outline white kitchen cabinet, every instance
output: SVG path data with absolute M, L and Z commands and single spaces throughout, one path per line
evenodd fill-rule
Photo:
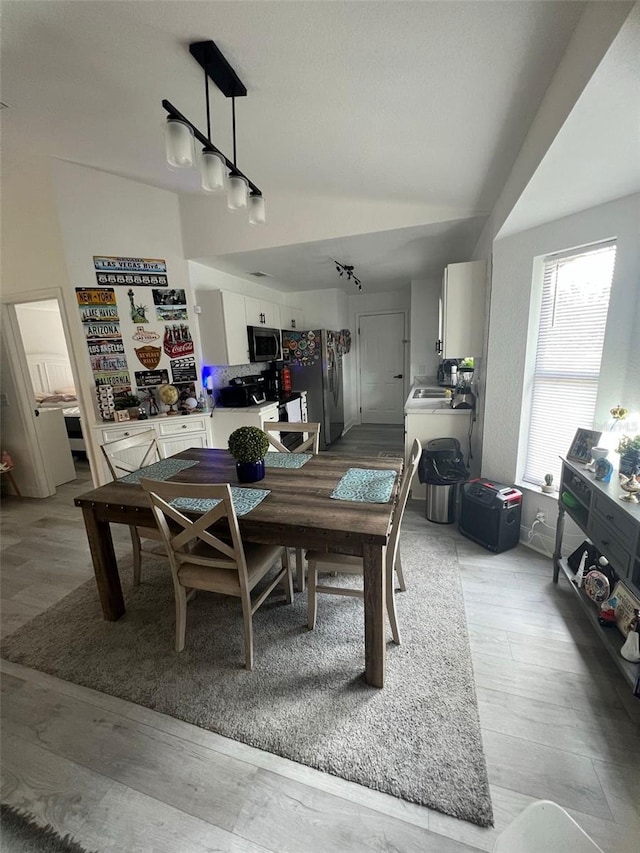
M 445 268 L 439 308 L 439 338 L 436 344 L 436 350 L 442 358 L 447 359 L 482 356 L 483 350 L 486 289 L 486 261 L 481 261 L 451 264 Z
M 413 442 L 417 437 L 423 446 L 429 440 L 448 437 L 457 438 L 460 443 L 462 451 L 466 460 L 468 456 L 468 436 L 471 420 L 474 413 L 472 410 L 455 410 L 445 408 L 420 411 L 415 413 L 405 414 L 405 459 L 408 460 Z M 421 484 L 416 473 L 411 488 L 411 498 L 422 500 L 426 499 L 426 484 Z
M 161 456 L 165 458 L 184 450 L 196 447 L 201 448 L 211 446 L 210 427 L 210 419 L 207 415 L 193 414 L 191 415 L 150 418 L 143 421 L 135 421 L 111 426 L 103 425 L 98 427 L 98 439 L 100 444 L 131 436 L 153 429 L 156 435 Z M 141 462 L 147 447 L 137 448 L 133 447 L 119 455 L 134 466 L 138 466 Z M 111 477 L 105 463 L 101 472 L 101 484 L 111 481 Z
M 246 304 L 247 298 L 240 294 L 218 290 L 196 291 L 196 302 L 200 309 L 198 320 L 203 359 L 206 365 L 237 365 L 249 363 L 247 325 L 255 325 L 246 317 Z
M 299 330 L 304 329 L 304 318 L 302 310 L 286 306 L 281 306 L 280 311 L 280 315 L 282 324 L 281 329 Z
M 278 421 L 278 402 L 270 403 L 242 408 L 218 408 L 214 411 L 213 420 L 213 433 L 214 447 L 227 449 L 229 435 L 235 430 L 244 426 L 254 426 L 262 429 L 265 422 L 269 421 L 274 422 Z
M 161 454 L 165 458 L 186 449 L 195 447 L 202 448 L 209 446 L 208 421 L 206 416 L 190 415 L 168 418 L 153 423 L 158 433 L 158 442 Z
M 280 329 L 281 316 L 280 315 L 280 307 L 278 304 L 250 297 L 244 297 L 245 303 L 246 325 L 251 326 L 264 326 L 268 328 Z

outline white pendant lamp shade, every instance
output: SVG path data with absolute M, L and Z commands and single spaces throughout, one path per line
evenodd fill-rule
M 236 210 L 246 208 L 247 204 L 248 182 L 243 176 L 236 174 L 230 172 L 228 177 L 227 198 L 227 205 L 230 210 Z
M 194 164 L 194 155 L 193 132 L 192 128 L 184 122 L 174 118 L 168 117 L 165 128 L 165 135 L 166 155 L 169 165 L 180 168 L 192 167 Z
M 203 189 L 209 192 L 216 192 L 224 189 L 225 162 L 223 157 L 215 152 L 205 148 L 202 152 L 200 165 L 201 171 L 201 182 Z
M 249 199 L 249 221 L 251 225 L 264 224 L 266 220 L 265 201 L 263 196 L 257 193 L 251 192 Z

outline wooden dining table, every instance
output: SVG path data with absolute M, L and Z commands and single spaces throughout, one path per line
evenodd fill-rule
M 325 551 L 329 550 L 363 557 L 364 594 L 365 679 L 368 683 L 379 688 L 384 687 L 386 648 L 385 552 L 396 506 L 403 463 L 401 457 L 356 457 L 322 453 L 311 457 L 302 468 L 267 467 L 265 478 L 252 486 L 269 490 L 270 494 L 257 506 L 238 520 L 242 539 L 254 542 Z M 110 525 L 117 524 L 154 527 L 155 523 L 148 497 L 140 485 L 115 481 L 75 497 L 75 505 L 82 508 L 103 615 L 106 620 L 116 621 L 125 613 L 125 606 Z M 192 460 L 198 463 L 170 477 L 169 481 L 193 484 L 226 483 L 238 486 L 234 458 L 226 450 L 193 448 L 176 454 L 172 459 Z M 367 503 L 332 499 L 330 495 L 349 468 L 395 470 L 398 474 L 388 503 Z

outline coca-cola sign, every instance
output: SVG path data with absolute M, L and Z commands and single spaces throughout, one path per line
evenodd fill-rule
M 177 358 L 193 354 L 194 352 L 194 346 L 188 325 L 184 324 L 175 324 L 165 326 L 165 332 L 163 342 L 163 347 L 166 354 L 171 358 Z
M 194 353 L 194 344 L 192 340 L 172 342 L 165 340 L 164 343 L 164 352 L 171 358 L 176 358 L 188 355 Z

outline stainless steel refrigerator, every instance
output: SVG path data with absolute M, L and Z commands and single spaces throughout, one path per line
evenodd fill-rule
M 344 426 L 342 352 L 339 344 L 339 333 L 326 330 L 292 331 L 283 329 L 282 334 L 284 362 L 291 372 L 292 391 L 307 391 L 308 421 L 321 423 L 320 446 L 324 451 L 341 436 Z

